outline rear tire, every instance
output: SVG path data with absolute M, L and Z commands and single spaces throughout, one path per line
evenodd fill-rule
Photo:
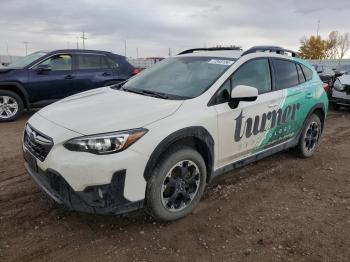
M 11 91 L 5 90 L 0 90 L 0 122 L 6 122 L 13 121 L 19 118 L 23 113 L 24 108 L 24 104 L 21 98 L 15 93 Z
M 146 202 L 147 211 L 156 219 L 160 221 L 173 221 L 181 218 L 191 213 L 194 208 L 198 203 L 205 189 L 207 174 L 205 162 L 200 154 L 192 148 L 184 146 L 175 146 L 167 151 L 158 162 L 147 185 Z
M 312 156 L 317 149 L 319 144 L 319 142 L 322 132 L 322 124 L 320 119 L 318 115 L 314 114 L 312 114 L 308 119 L 305 124 L 304 128 L 301 134 L 297 148 L 297 152 L 300 157 L 304 158 L 308 158 Z

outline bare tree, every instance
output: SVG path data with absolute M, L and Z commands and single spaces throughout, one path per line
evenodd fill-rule
M 345 54 L 349 51 L 350 47 L 350 35 L 349 33 L 345 33 L 341 35 L 339 35 L 338 40 L 337 46 L 338 44 L 339 59 L 340 59 L 344 58 Z
M 338 56 L 338 48 L 337 43 L 338 45 L 339 32 L 337 31 L 333 31 L 329 34 L 328 39 L 326 44 L 325 57 L 329 59 L 336 59 Z

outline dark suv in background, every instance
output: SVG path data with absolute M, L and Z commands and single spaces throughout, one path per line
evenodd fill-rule
M 22 114 L 24 109 L 39 108 L 71 95 L 88 90 L 104 86 L 115 84 L 126 80 L 138 72 L 123 56 L 104 51 L 82 50 L 60 50 L 49 52 L 39 51 L 19 59 L 5 68 L 0 68 L 0 122 L 15 120 Z

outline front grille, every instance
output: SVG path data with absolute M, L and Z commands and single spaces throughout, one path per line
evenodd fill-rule
M 27 149 L 35 156 L 41 161 L 44 161 L 47 156 L 52 148 L 53 146 L 53 139 L 47 136 L 36 130 L 28 124 L 27 124 L 25 128 L 24 135 L 24 144 Z

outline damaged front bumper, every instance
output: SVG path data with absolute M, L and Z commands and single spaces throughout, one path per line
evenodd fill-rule
M 44 171 L 35 165 L 35 168 L 25 155 L 25 168 L 28 173 L 40 188 L 57 203 L 64 206 L 70 210 L 96 214 L 120 214 L 136 210 L 143 207 L 143 200 L 141 201 L 132 202 L 124 198 L 123 193 L 125 181 L 126 170 L 119 170 L 114 173 L 110 184 L 90 186 L 81 191 L 74 191 L 71 187 L 59 173 L 50 169 Z

